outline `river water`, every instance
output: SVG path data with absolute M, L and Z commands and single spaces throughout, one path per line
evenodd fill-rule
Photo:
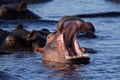
M 92 22 L 94 24 L 96 31 L 95 35 L 96 34 L 99 38 L 91 39 L 78 39 L 79 42 L 82 47 L 87 47 L 95 49 L 98 52 L 95 54 L 87 54 L 89 55 L 91 59 L 89 64 L 85 65 L 76 65 L 62 64 L 48 63 L 44 63 L 42 60 L 42 53 L 38 54 L 27 52 L 12 52 L 15 54 L 7 55 L 0 55 L 0 70 L 4 71 L 21 79 L 22 80 L 119 80 L 120 78 L 120 27 L 120 17 L 104 17 L 100 18 L 82 18 L 83 20 Z M 38 15 L 42 17 L 42 19 L 49 20 L 59 20 L 62 16 L 69 15 L 73 15 L 85 13 L 96 13 L 114 11 L 120 11 L 120 3 L 110 0 L 76 0 L 72 1 L 64 0 L 53 0 L 53 1 L 46 3 L 42 3 L 32 4 L 28 5 L 29 9 Z M 50 23 L 35 21 L 21 21 L 23 22 L 18 21 L 20 22 L 12 22 L 5 24 L 0 23 L 1 28 L 10 31 L 15 28 L 16 24 L 23 23 L 26 29 L 29 30 L 34 30 L 32 29 L 38 30 L 43 28 L 47 28 L 52 31 L 55 30 L 56 23 L 48 22 Z

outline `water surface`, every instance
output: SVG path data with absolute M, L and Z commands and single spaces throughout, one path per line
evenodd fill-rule
M 48 63 L 44 63 L 42 60 L 42 54 L 38 54 L 27 52 L 12 52 L 15 54 L 7 55 L 0 55 L 0 70 L 7 72 L 21 79 L 22 80 L 119 80 L 120 78 L 120 27 L 120 17 L 111 17 L 107 18 L 106 17 L 102 18 L 82 18 L 83 20 L 92 22 L 94 25 L 96 29 L 96 33 L 95 34 L 100 37 L 93 39 L 78 39 L 79 42 L 82 47 L 89 47 L 94 49 L 97 50 L 97 54 L 89 54 L 90 58 L 91 56 L 90 64 L 84 65 L 74 65 L 62 64 Z M 114 3 L 109 0 L 77 0 L 73 1 L 63 0 L 54 0 L 52 1 L 47 3 L 39 4 L 33 4 L 29 5 L 29 9 L 33 11 L 35 13 L 42 17 L 42 19 L 55 20 L 59 20 L 62 16 L 67 15 L 74 15 L 84 13 L 95 13 L 113 11 L 120 11 L 119 8 L 120 7 L 119 3 Z M 24 24 L 25 28 L 25 29 L 30 30 L 34 30 L 32 29 L 38 30 L 43 28 L 47 28 L 52 31 L 56 29 L 56 27 L 55 29 L 57 23 L 49 23 L 33 21 L 25 21 L 23 22 L 10 22 L 6 24 L 2 24 L 2 21 L 0 24 L 0 28 L 10 31 L 14 29 L 17 24 L 22 23 Z

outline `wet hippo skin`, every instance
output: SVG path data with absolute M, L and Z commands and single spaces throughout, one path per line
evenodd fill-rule
M 99 37 L 95 35 L 95 30 L 96 32 L 94 25 L 90 22 L 84 22 L 83 24 L 83 28 L 81 29 L 80 30 L 78 34 L 77 33 L 77 38 L 83 38 L 81 37 L 86 38 L 95 38 Z
M 36 47 L 44 47 L 46 42 L 46 39 L 45 39 L 47 35 L 48 33 L 49 35 L 49 31 L 47 34 L 47 31 L 42 30 L 36 31 L 35 30 L 31 31 L 27 31 L 22 24 L 19 24 L 15 29 L 10 32 L 6 31 L 1 29 L 0 32 L 1 36 L 0 34 L 0 44 L 1 42 L 0 50 L 1 54 L 5 53 L 5 54 L 9 53 L 5 51 L 34 51 L 32 50 Z
M 0 54 L 11 54 L 11 51 L 33 51 L 34 49 L 34 52 L 42 52 L 43 54 L 43 47 L 44 47 L 46 43 L 46 39 L 47 37 L 50 33 L 56 34 L 57 32 L 58 31 L 52 32 L 50 32 L 48 29 L 44 28 L 40 30 L 37 30 L 27 31 L 22 24 L 18 24 L 20 25 L 17 25 L 15 29 L 9 32 L 5 30 L 0 29 L 0 45 L 1 43 L 0 50 Z M 89 31 L 90 33 L 90 31 L 94 33 L 94 29 L 93 27 L 93 32 L 90 28 L 89 30 L 89 26 L 92 26 L 88 24 L 87 27 L 88 25 L 87 29 L 86 26 L 83 26 L 86 28 L 82 28 L 82 30 L 78 30 L 78 32 L 84 32 Z M 82 51 L 85 52 L 92 53 L 94 53 L 97 52 L 92 49 L 86 48 L 82 48 Z M 83 21 L 81 21 L 85 23 L 83 24 L 87 24 Z M 57 30 L 59 28 L 58 26 Z M 79 36 L 78 33 L 77 36 Z
M 83 27 L 83 21 L 76 17 L 72 16 L 67 16 L 63 17 L 60 21 L 57 26 L 57 30 L 56 34 L 54 34 L 52 33 L 47 36 L 47 41 L 45 46 L 43 50 L 43 60 L 46 61 L 50 61 L 64 63 L 82 63 L 80 64 L 84 63 L 82 64 L 87 63 L 89 63 L 90 58 L 87 54 L 83 53 L 80 47 L 76 37 L 76 33 L 80 31 L 79 30 Z
M 28 3 L 32 3 L 30 4 L 42 2 L 48 2 L 53 0 L 0 0 L 0 3 L 3 4 L 12 4 L 21 3 L 22 1 L 26 1 Z
M 74 15 L 81 18 L 90 18 L 103 17 L 119 17 L 120 16 L 120 12 L 116 12 L 112 11 L 114 12 L 109 12 L 97 13 L 84 14 Z
M 9 50 L 25 50 L 26 48 L 26 50 L 31 48 L 31 43 L 30 42 L 26 40 L 26 37 L 30 32 L 24 29 L 22 24 L 19 25 L 15 28 L 17 29 L 15 29 L 10 32 L 9 33 L 2 42 L 1 46 L 0 47 L 1 50 L 6 50 L 4 51 Z

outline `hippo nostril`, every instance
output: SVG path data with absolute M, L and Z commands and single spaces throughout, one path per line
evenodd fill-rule
M 42 53 L 43 52 L 43 48 L 35 48 L 34 51 L 35 53 L 40 52 Z

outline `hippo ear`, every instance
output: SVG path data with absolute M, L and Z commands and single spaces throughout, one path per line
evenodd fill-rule
M 22 2 L 19 6 L 19 10 L 22 11 L 28 10 L 27 9 L 27 3 L 26 2 Z
M 47 43 L 51 42 L 55 37 L 55 34 L 52 33 L 48 35 L 47 38 Z
M 34 30 L 27 35 L 27 39 L 28 41 L 33 40 L 35 40 L 37 37 L 37 32 Z
M 94 25 L 90 22 L 86 22 L 84 23 L 85 29 L 87 32 L 93 32 L 94 34 L 95 30 Z

